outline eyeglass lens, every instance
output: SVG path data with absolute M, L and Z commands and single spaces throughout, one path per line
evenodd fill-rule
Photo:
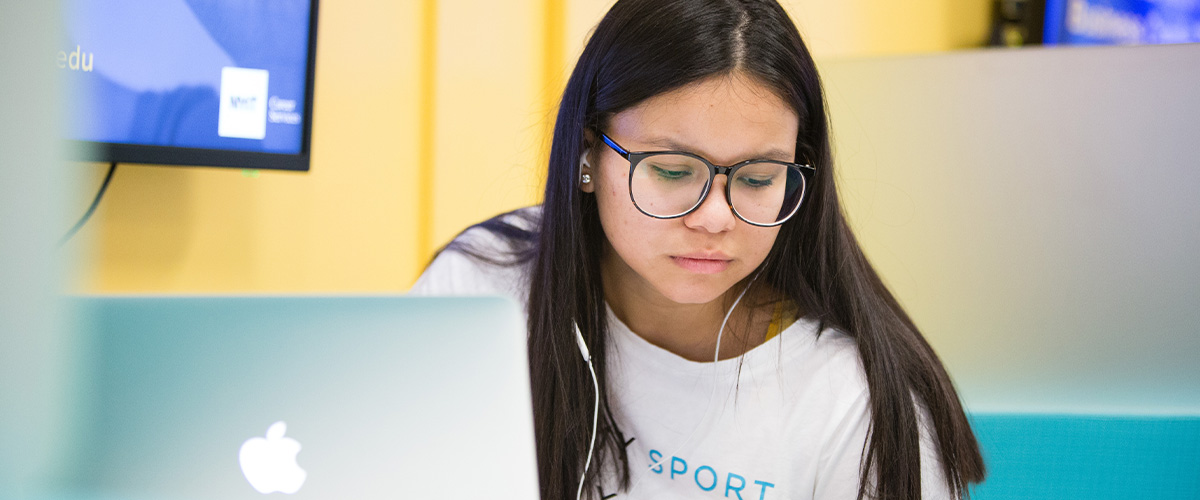
M 710 176 L 708 166 L 702 161 L 691 156 L 671 154 L 657 154 L 644 158 L 633 167 L 630 185 L 634 202 L 643 212 L 656 217 L 676 217 L 686 213 L 701 203 Z M 774 224 L 789 217 L 798 205 L 804 191 L 804 179 L 798 168 L 775 162 L 757 162 L 741 166 L 728 181 L 729 202 L 738 215 L 749 222 L 762 225 Z

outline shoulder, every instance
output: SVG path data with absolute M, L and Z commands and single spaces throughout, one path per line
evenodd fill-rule
M 867 442 L 871 435 L 872 424 L 871 393 L 856 340 L 842 330 L 826 328 L 815 340 L 812 360 L 816 365 L 813 379 L 821 390 L 827 390 L 828 414 L 830 418 L 823 431 L 824 438 L 820 460 L 822 471 L 821 491 L 828 494 L 817 497 L 836 498 L 851 491 L 843 491 L 839 485 L 845 482 L 857 485 Z M 929 413 L 917 398 L 913 397 L 912 402 L 917 413 L 921 466 L 922 499 L 951 499 L 938 451 L 937 438 Z
M 819 396 L 828 409 L 842 409 L 867 392 L 868 388 L 866 376 L 856 340 L 842 330 L 824 325 L 813 319 L 802 318 L 780 335 L 781 347 L 784 351 L 785 369 L 788 373 L 785 381 L 794 390 L 809 396 Z
M 822 434 L 828 438 L 844 437 L 849 433 L 856 432 L 854 428 L 869 418 L 868 410 L 870 395 L 868 382 L 856 339 L 839 329 L 826 326 L 818 331 L 817 321 L 801 320 L 810 322 L 809 327 L 803 329 L 805 336 L 797 336 L 790 348 L 801 354 L 791 359 L 790 373 L 786 380 L 797 394 L 797 399 L 818 404 L 827 418 Z M 785 342 L 793 339 L 783 338 Z
M 528 266 L 519 260 L 519 255 L 527 243 L 520 240 L 519 233 L 531 234 L 535 230 L 541 211 L 539 205 L 515 210 L 471 227 L 459 234 L 427 267 L 409 292 L 413 295 L 458 296 L 467 295 L 504 295 L 524 304 L 527 293 Z

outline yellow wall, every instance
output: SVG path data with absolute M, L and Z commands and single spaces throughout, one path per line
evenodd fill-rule
M 985 42 L 990 18 L 991 0 L 907 0 L 903 1 L 873 0 L 838 1 L 820 0 L 781 0 L 799 27 L 814 57 L 822 58 L 938 51 L 978 46 Z
M 357 0 L 321 3 L 311 172 L 305 173 L 121 165 L 93 222 L 72 242 L 82 256 L 76 288 L 88 292 L 402 292 L 410 286 L 434 250 L 467 225 L 499 212 L 536 202 L 540 195 L 541 169 L 554 102 L 587 35 L 612 0 L 425 0 L 417 1 Z M 986 35 L 989 0 L 783 0 L 818 59 L 941 50 L 977 45 Z M 99 183 L 103 166 L 78 165 L 87 190 Z M 76 193 L 82 201 L 93 192 Z
M 415 226 L 420 215 L 417 200 L 419 113 L 420 2 L 363 1 L 322 3 L 320 12 L 311 171 L 303 174 L 265 171 L 252 175 L 233 169 L 185 168 L 121 165 L 96 216 L 73 244 L 85 246 L 79 288 L 99 292 L 331 291 L 348 290 L 373 291 L 405 290 L 418 272 Z M 80 169 L 96 180 L 82 183 L 95 186 L 104 167 L 80 165 Z
M 540 174 L 534 166 L 541 153 L 543 132 L 545 96 L 555 92 L 543 86 L 542 62 L 544 0 L 506 0 L 502 2 L 482 2 L 475 0 L 443 0 L 439 2 L 437 83 L 434 172 L 434 199 L 431 216 L 434 223 L 433 244 L 440 247 L 465 227 L 498 212 L 534 203 L 539 197 Z

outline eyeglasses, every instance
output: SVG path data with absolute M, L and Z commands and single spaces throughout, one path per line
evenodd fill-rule
M 728 205 L 738 218 L 754 226 L 769 227 L 784 223 L 797 212 L 805 193 L 807 178 L 815 173 L 815 168 L 809 165 L 769 160 L 749 160 L 730 166 L 718 166 L 695 154 L 680 151 L 630 152 L 601 132 L 602 141 L 630 163 L 629 186 L 631 200 L 639 211 L 653 218 L 668 219 L 686 216 L 696 210 L 706 199 L 716 175 L 726 175 L 725 195 Z

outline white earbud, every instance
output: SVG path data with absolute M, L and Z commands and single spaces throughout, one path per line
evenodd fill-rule
M 586 343 L 578 326 L 576 324 L 575 329 L 575 338 L 584 360 L 589 363 L 591 362 L 590 353 L 586 345 Z
M 591 168 L 590 164 L 587 159 L 587 151 L 581 155 L 580 160 L 580 169 L 581 171 L 585 168 Z M 583 184 L 588 184 L 591 182 L 591 178 L 590 174 L 581 172 L 580 178 L 580 182 Z

